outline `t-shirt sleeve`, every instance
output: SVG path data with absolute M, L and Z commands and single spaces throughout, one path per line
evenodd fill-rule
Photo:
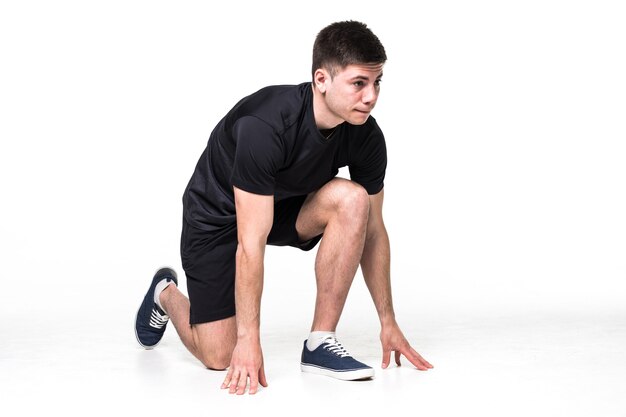
M 247 116 L 240 119 L 234 124 L 232 132 L 236 147 L 233 169 L 231 177 L 231 184 L 236 187 L 252 193 L 263 195 L 273 195 L 275 190 L 275 177 L 284 159 L 282 142 L 272 127 L 258 118 L 251 116 Z
M 365 140 L 359 141 L 355 144 L 356 149 L 352 149 L 350 153 L 349 170 L 351 179 L 364 187 L 371 196 L 381 191 L 384 185 L 384 181 L 387 163 L 387 158 L 386 145 L 383 133 L 377 125 L 376 128 L 369 134 Z

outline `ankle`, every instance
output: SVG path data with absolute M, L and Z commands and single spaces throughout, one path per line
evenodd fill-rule
M 177 290 L 177 286 L 172 282 L 170 282 L 169 285 L 160 292 L 159 297 L 159 304 L 162 309 L 168 314 L 169 307 L 169 303 L 172 293 Z
M 335 331 L 322 331 L 316 330 L 318 331 L 311 331 L 308 338 L 306 343 L 307 347 L 310 351 L 314 350 L 320 345 L 329 337 L 335 337 Z

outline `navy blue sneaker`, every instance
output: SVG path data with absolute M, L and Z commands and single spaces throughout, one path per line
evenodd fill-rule
M 154 295 L 157 284 L 165 278 L 168 282 L 173 281 L 177 286 L 177 276 L 175 271 L 169 268 L 162 268 L 157 271 L 154 276 L 150 287 L 137 313 L 135 325 L 135 333 L 137 340 L 141 346 L 147 349 L 151 349 L 159 343 L 165 331 L 169 317 L 154 301 Z
M 343 380 L 360 380 L 374 377 L 374 369 L 354 359 L 336 339 L 337 338 L 330 336 L 322 344 L 311 352 L 307 347 L 305 340 L 301 360 L 301 371 L 305 372 L 329 376 Z

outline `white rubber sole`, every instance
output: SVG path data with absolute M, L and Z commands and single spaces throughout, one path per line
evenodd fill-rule
M 337 379 L 349 381 L 369 379 L 374 377 L 374 368 L 369 368 L 346 371 L 336 371 L 326 368 L 301 363 L 301 371 L 303 372 L 332 377 Z
M 141 343 L 141 342 L 137 333 L 137 330 L 136 323 L 139 312 L 139 309 L 135 317 L 134 330 L 134 331 L 136 338 L 137 341 L 140 346 L 147 350 L 149 350 L 153 349 L 159 344 L 161 340 L 154 345 L 152 346 L 147 346 Z

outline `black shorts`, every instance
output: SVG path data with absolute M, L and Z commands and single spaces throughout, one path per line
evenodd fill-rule
M 187 280 L 187 287 L 190 303 L 190 325 L 224 319 L 235 315 L 235 301 L 234 294 L 235 284 L 236 252 L 238 244 L 236 224 L 228 225 L 216 231 L 205 231 L 191 226 L 183 219 L 181 242 L 181 252 L 182 264 Z M 285 246 L 292 246 L 307 251 L 316 246 L 322 236 L 322 234 L 304 242 L 299 239 L 296 229 L 297 217 L 307 195 L 280 200 L 275 204 L 273 225 L 267 240 L 268 245 Z

